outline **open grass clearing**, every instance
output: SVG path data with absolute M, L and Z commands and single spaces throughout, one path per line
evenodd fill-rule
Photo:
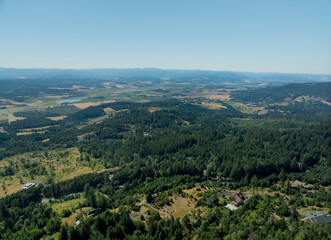
M 219 103 L 209 102 L 202 102 L 202 106 L 207 108 L 210 109 L 214 110 L 218 110 L 224 108 L 222 109 L 227 109 L 225 108 L 227 107 Z
M 74 199 L 61 202 L 57 203 L 52 203 L 52 209 L 59 214 L 60 214 L 65 210 L 70 210 L 79 206 L 79 204 L 83 204 L 85 200 L 85 199 L 81 194 L 80 198 L 78 198 Z
M 68 116 L 57 116 L 55 117 L 46 117 L 46 118 L 51 120 L 56 121 L 62 120 Z
M 36 181 L 46 182 L 50 177 L 56 182 L 70 179 L 83 174 L 93 173 L 101 170 L 105 168 L 99 163 L 93 159 L 89 162 L 79 160 L 80 155 L 77 148 L 65 148 L 67 149 L 49 150 L 46 156 L 44 151 L 43 151 L 20 154 L 3 159 L 0 163 L 0 171 L 4 171 L 5 166 L 9 166 L 11 161 L 14 172 L 14 176 L 6 176 L 0 177 L 0 182 L 5 181 L 7 192 L 13 193 L 19 191 L 25 183 Z M 0 197 L 5 196 L 5 192 L 1 187 L 0 192 Z M 29 164 L 31 168 L 26 168 L 24 164 Z M 37 174 L 31 175 L 31 171 L 37 172 Z M 21 184 L 19 180 L 22 177 L 23 183 Z M 44 171 L 40 170 L 44 167 Z M 38 174 L 43 172 L 43 175 Z

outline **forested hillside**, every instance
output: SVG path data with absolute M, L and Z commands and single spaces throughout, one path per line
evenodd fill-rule
M 19 192 L 1 200 L 0 214 L 3 226 L 0 230 L 1 238 L 8 239 L 37 239 L 46 236 L 62 239 L 101 239 L 105 238 L 130 239 L 177 239 L 198 237 L 202 239 L 238 237 L 255 239 L 268 238 L 325 238 L 329 237 L 329 225 L 312 224 L 299 221 L 301 215 L 295 210 L 303 206 L 314 204 L 330 208 L 330 191 L 325 192 L 323 186 L 331 185 L 330 172 L 330 126 L 328 121 L 311 122 L 303 122 L 295 120 L 265 120 L 255 119 L 247 120 L 247 115 L 237 112 L 232 108 L 217 111 L 178 101 L 162 101 L 145 103 L 115 102 L 88 108 L 74 113 L 60 123 L 60 127 L 54 127 L 42 136 L 38 134 L 16 137 L 13 131 L 27 120 L 22 120 L 4 127 L 5 133 L 1 134 L 2 158 L 21 153 L 41 150 L 45 152 L 58 148 L 78 147 L 81 162 L 91 162 L 95 165 L 101 164 L 106 168 L 116 169 L 110 180 L 108 171 L 98 174 L 92 173 L 56 183 L 51 180 L 35 188 Z M 172 196 L 188 196 L 185 191 L 196 186 L 203 190 L 196 204 L 196 210 L 181 219 L 175 218 L 162 219 L 158 210 L 175 204 Z M 224 208 L 227 201 L 217 199 L 217 193 L 237 189 L 245 190 L 252 189 L 269 189 L 277 194 L 256 194 L 248 200 L 240 210 L 233 212 Z M 83 222 L 76 227 L 63 225 L 60 218 L 75 215 L 79 209 L 90 208 L 97 208 L 103 213 L 95 217 L 75 217 Z M 304 197 L 306 203 L 298 203 L 301 190 L 291 189 L 285 182 L 294 178 L 313 184 L 317 192 L 313 195 Z M 58 198 L 82 192 L 85 194 L 62 198 L 65 202 L 78 201 L 81 203 L 59 214 L 51 207 L 60 204 L 59 200 L 50 200 L 50 204 L 38 203 L 42 198 Z M 141 210 L 141 193 L 153 208 L 139 220 L 132 219 L 133 212 Z M 14 176 L 21 171 L 18 165 L 13 164 L 4 169 L 3 175 Z M 81 123 L 90 119 L 104 117 L 100 122 L 80 127 Z M 280 218 L 273 217 L 273 211 L 284 207 L 284 212 L 277 212 Z M 105 107 L 117 111 L 108 116 L 104 111 Z M 32 165 L 30 171 L 38 176 L 37 165 Z M 117 213 L 110 209 L 120 209 Z M 278 191 L 287 194 L 279 195 Z M 233 227 L 234 222 L 240 223 Z M 49 139 L 46 143 L 43 138 Z
M 294 100 L 299 97 L 303 96 L 320 98 L 325 100 L 331 102 L 331 82 L 325 82 L 323 83 L 300 83 L 287 84 L 282 86 L 276 87 L 260 88 L 252 90 L 238 91 L 232 92 L 232 97 L 241 101 L 247 102 L 258 103 L 280 103 L 285 101 L 288 99 Z
M 231 100 L 212 100 L 201 96 L 176 99 L 164 96 L 154 100 L 145 100 L 139 95 L 136 101 L 120 101 L 94 102 L 81 109 L 83 103 L 76 104 L 64 103 L 35 110 L 27 100 L 21 100 L 30 106 L 24 111 L 15 112 L 16 121 L 1 123 L 0 144 L 0 175 L 2 183 L 0 206 L 0 239 L 171 239 L 330 239 L 330 223 L 312 223 L 306 220 L 306 214 L 317 210 L 330 215 L 331 158 L 330 154 L 331 130 L 328 115 L 330 108 L 324 101 L 328 101 L 328 83 L 295 85 L 242 91 L 232 91 Z M 247 104 L 268 104 L 262 109 L 268 113 L 262 114 L 241 110 L 238 100 Z M 33 188 L 19 191 L 28 182 L 37 183 Z M 294 101 L 302 95 L 310 98 L 303 101 Z M 288 104 L 272 105 L 281 101 L 289 101 Z M 105 99 L 94 95 L 94 99 Z

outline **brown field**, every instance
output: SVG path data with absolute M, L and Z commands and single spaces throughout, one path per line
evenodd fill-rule
M 152 204 L 148 204 L 143 197 L 141 202 L 136 205 L 141 206 L 140 211 L 136 212 L 132 211 L 129 215 L 135 220 L 140 220 L 140 215 L 146 215 L 148 210 L 157 211 L 159 212 L 162 218 L 168 219 L 172 216 L 178 218 L 182 218 L 189 213 L 190 213 L 199 209 L 205 212 L 202 206 L 197 208 L 195 206 L 197 202 L 200 197 L 196 194 L 203 193 L 209 189 L 202 189 L 199 191 L 197 191 L 197 187 L 191 189 L 183 190 L 183 192 L 189 196 L 183 197 L 178 195 L 170 197 L 172 201 L 170 206 L 167 205 L 160 209 L 156 209 Z
M 203 106 L 209 109 L 217 110 L 222 108 L 226 108 L 225 109 L 227 108 L 223 105 L 219 103 L 212 103 L 214 102 L 210 103 L 206 102 L 202 102 L 202 106 Z
M 84 103 L 77 103 L 71 104 L 81 109 L 83 109 L 87 108 L 91 106 L 97 106 L 101 104 L 101 102 L 88 102 Z
M 115 100 L 107 100 L 109 101 L 97 102 L 93 102 L 79 103 L 71 104 L 81 109 L 83 109 L 87 108 L 91 106 L 97 106 L 101 104 L 115 102 Z
M 43 130 L 47 129 L 51 127 L 57 127 L 60 125 L 54 125 L 50 126 L 47 126 L 35 128 L 27 128 L 19 131 L 34 131 Z
M 116 84 L 115 86 L 118 88 L 124 88 L 128 85 L 122 84 Z
M 211 99 L 215 99 L 223 101 L 224 100 L 229 100 L 231 99 L 229 94 L 226 94 L 222 95 L 207 95 L 204 97 Z
M 18 136 L 20 136 L 33 134 L 36 132 L 19 132 L 15 134 Z
M 252 111 L 255 111 L 253 112 L 264 110 L 264 107 L 252 107 L 252 109 L 251 107 Z
M 195 207 L 196 202 L 197 201 L 186 198 L 184 198 L 180 196 L 175 196 L 177 197 L 172 197 L 173 203 L 172 202 L 171 206 L 165 206 L 160 213 L 161 217 L 165 218 L 169 218 L 172 216 L 174 216 L 176 218 L 182 218 L 186 215 L 192 210 L 196 208 Z
M 83 86 L 77 85 L 73 85 L 72 87 L 73 89 L 77 89 L 86 88 Z
M 19 129 L 17 133 L 16 134 L 17 136 L 26 135 L 32 134 L 35 133 L 42 134 L 46 132 L 44 131 L 50 127 L 52 126 L 44 126 L 46 127 L 33 128 Z M 58 126 L 59 125 L 54 125 L 54 127 Z
M 283 103 L 278 103 L 268 104 L 271 106 L 276 106 L 274 105 L 282 106 L 286 106 L 290 103 L 286 102 L 281 102 Z
M 323 100 L 322 102 L 321 100 L 321 102 L 330 106 L 331 106 L 331 103 Z
M 162 109 L 158 107 L 150 107 L 149 106 L 148 111 L 152 113 L 156 111 L 160 111 Z
M 68 116 L 58 116 L 56 117 L 46 117 L 46 118 L 51 120 L 56 121 L 62 120 Z
M 8 121 L 9 123 L 19 120 L 23 120 L 27 118 L 23 117 L 15 117 L 13 113 L 8 112 Z
M 7 120 L 7 115 L 3 114 L 0 114 L 0 121 L 5 120 Z
M 25 184 L 20 184 L 19 180 L 18 179 L 10 180 L 11 179 L 5 180 L 1 179 L 2 184 L 4 181 L 5 183 L 6 190 L 4 190 L 1 186 L 0 191 L 0 198 L 5 197 L 3 196 L 9 195 L 21 190 L 22 188 L 27 182 L 23 183 Z
M 115 110 L 109 107 L 103 109 L 106 114 L 110 114 L 111 112 L 115 112 Z
M 258 111 L 258 115 L 263 115 L 269 112 L 267 111 L 269 110 L 260 110 L 262 111 Z

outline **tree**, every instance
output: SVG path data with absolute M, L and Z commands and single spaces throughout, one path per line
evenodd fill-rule
M 290 216 L 291 213 L 287 205 L 288 204 L 283 203 L 283 204 L 279 206 L 280 207 L 276 209 L 276 211 L 277 215 L 286 217 Z
M 95 192 L 93 188 L 90 188 L 87 195 L 87 201 L 89 205 L 93 207 L 97 207 L 96 196 L 95 197 Z
M 256 185 L 257 187 L 258 180 L 256 176 L 257 175 L 254 175 L 251 180 L 252 191 L 254 195 L 255 189 Z
M 212 208 L 219 205 L 219 199 L 216 194 L 214 194 L 210 196 L 207 202 L 207 206 L 210 208 Z
M 146 200 L 148 203 L 152 203 L 153 201 L 153 197 L 151 193 L 149 191 L 146 195 Z
M 5 201 L 0 201 L 0 219 L 3 219 L 8 217 L 9 216 L 9 212 L 7 207 L 5 203 L 3 202 Z
M 60 232 L 60 238 L 58 239 L 63 240 L 68 240 L 68 233 L 66 227 L 62 226 Z
M 280 180 L 284 181 L 286 177 L 286 173 L 284 169 L 282 169 L 279 174 L 278 177 Z

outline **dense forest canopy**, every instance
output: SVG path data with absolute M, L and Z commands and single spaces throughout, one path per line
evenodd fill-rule
M 216 73 L 209 76 L 206 86 L 199 86 L 204 79 L 198 78 L 192 85 L 182 86 L 190 77 L 183 73 L 173 77 L 173 82 L 165 87 L 159 77 L 146 84 L 132 78 L 125 82 L 124 77 L 104 83 L 106 79 L 49 81 L 48 86 L 41 78 L 24 84 L 25 79 L 0 81 L 0 93 L 3 110 L 8 116 L 8 121 L 0 121 L 0 173 L 3 196 L 0 200 L 0 239 L 244 239 L 330 239 L 330 223 L 312 223 L 304 220 L 305 214 L 318 210 L 330 215 L 331 158 L 330 153 L 331 134 L 330 115 L 330 83 L 307 83 L 282 86 L 264 87 L 257 85 L 252 90 L 224 89 L 214 82 L 221 81 Z M 233 193 L 242 194 L 242 205 L 230 207 L 235 201 L 230 198 Z M 243 78 L 240 74 L 222 73 L 226 79 Z M 19 191 L 26 182 L 37 183 L 35 187 Z M 259 79 L 262 75 L 247 74 L 252 78 Z M 296 179 L 300 186 L 291 186 Z M 146 91 L 148 84 L 154 85 Z M 68 99 L 67 103 L 56 103 Z M 77 100 L 78 104 L 70 103 Z

